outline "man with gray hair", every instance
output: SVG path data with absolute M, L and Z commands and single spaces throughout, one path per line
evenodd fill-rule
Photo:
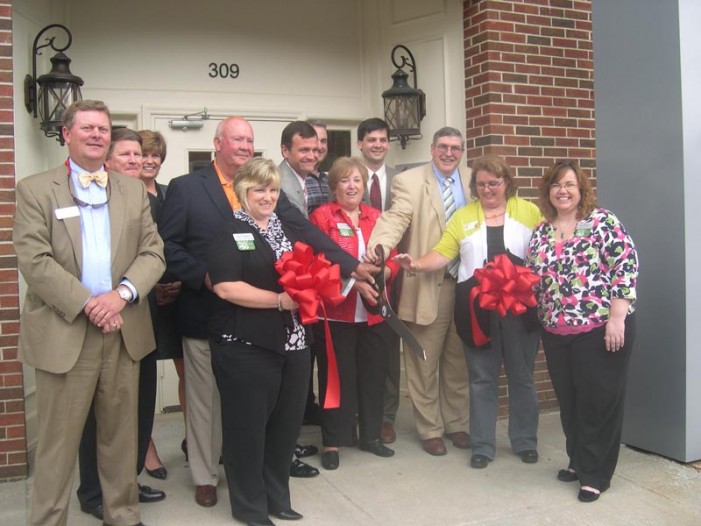
M 400 319 L 404 320 L 426 352 L 426 362 L 422 361 L 413 351 L 404 352 L 407 383 L 414 410 L 415 423 L 424 450 L 431 455 L 445 455 L 447 451 L 442 436 L 446 434 L 456 448 L 470 448 L 469 436 L 466 431 L 468 420 L 468 378 L 462 343 L 456 331 L 453 316 L 457 266 L 451 263 L 445 270 L 412 274 L 404 273 L 400 289 L 397 313 Z M 470 171 L 466 168 L 461 172 L 459 166 L 464 150 L 464 141 L 459 130 L 445 126 L 435 133 L 430 147 L 432 162 L 404 172 L 393 177 L 391 188 L 391 207 L 380 216 L 368 244 L 368 253 L 373 255 L 376 246 L 381 245 L 387 255 L 392 248 L 416 257 L 423 255 L 437 244 L 452 214 L 468 201 Z
M 241 166 L 254 156 L 254 133 L 251 125 L 244 117 L 229 117 L 220 122 L 213 140 L 215 152 L 211 165 L 171 180 L 160 217 L 159 230 L 165 244 L 165 255 L 169 273 L 182 283 L 181 294 L 177 303 L 177 318 L 182 332 L 186 380 L 186 424 L 189 465 L 195 487 L 195 501 L 201 506 L 208 507 L 217 504 L 217 487 L 219 479 L 219 459 L 222 451 L 220 399 L 212 368 L 208 337 L 208 323 L 217 298 L 213 291 L 207 268 L 207 254 L 212 237 L 232 218 L 233 211 L 242 208 L 233 189 L 234 178 Z M 299 231 L 316 252 L 324 252 L 330 260 L 341 265 L 342 274 L 369 278 L 370 268 L 349 255 L 309 222 L 297 208 L 299 195 L 286 196 L 284 190 L 280 193 L 275 213 Z M 305 166 L 314 168 L 317 154 L 316 134 L 309 124 L 301 123 L 311 128 L 312 145 L 304 145 L 304 151 L 296 152 Z M 243 452 L 226 450 L 223 455 L 224 464 Z M 319 474 L 317 469 L 307 465 L 305 476 Z

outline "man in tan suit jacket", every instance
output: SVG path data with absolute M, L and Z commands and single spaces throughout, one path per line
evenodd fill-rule
M 70 157 L 63 166 L 20 180 L 16 190 L 17 200 L 13 237 L 19 268 L 28 286 L 20 322 L 19 354 L 23 362 L 36 368 L 37 415 L 39 424 L 34 487 L 30 524 L 38 526 L 65 525 L 79 443 L 88 411 L 93 403 L 97 424 L 99 474 L 103 490 L 105 524 L 120 526 L 140 524 L 136 475 L 136 425 L 139 360 L 156 346 L 146 296 L 165 270 L 163 245 L 152 220 L 145 188 L 141 181 L 113 173 L 104 174 L 103 167 L 110 141 L 111 120 L 108 108 L 100 101 L 80 101 L 65 111 L 63 133 Z
M 398 316 L 405 321 L 426 351 L 427 359 L 425 363 L 410 351 L 404 353 L 408 388 L 413 403 L 415 422 L 424 450 L 431 455 L 443 455 L 447 452 L 442 437 L 444 432 L 458 448 L 469 448 L 469 437 L 466 432 L 468 417 L 468 388 L 467 373 L 462 346 L 453 321 L 453 311 L 456 280 L 445 270 L 435 272 L 404 275 L 399 289 Z M 382 245 L 387 253 L 396 246 L 399 252 L 418 257 L 429 251 L 439 240 L 446 226 L 446 210 L 442 194 L 446 181 L 451 178 L 451 190 L 457 210 L 469 199 L 469 170 L 460 171 L 458 167 L 463 156 L 464 142 L 461 133 L 455 128 L 445 127 L 435 132 L 431 147 L 432 162 L 397 175 L 393 178 L 391 190 L 392 205 L 378 220 L 369 243 L 369 252 L 374 253 L 374 246 Z

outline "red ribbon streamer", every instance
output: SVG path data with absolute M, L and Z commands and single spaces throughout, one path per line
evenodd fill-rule
M 479 297 L 479 306 L 484 309 L 497 311 L 501 317 L 505 317 L 508 311 L 515 315 L 520 315 L 526 312 L 527 307 L 536 307 L 536 301 L 532 287 L 540 280 L 530 269 L 513 263 L 506 254 L 499 254 L 483 268 L 475 270 L 474 275 L 478 283 L 470 292 L 470 306 L 472 330 L 475 343 L 478 347 L 488 342 L 492 339 L 485 335 L 479 326 L 474 309 L 475 299 Z
M 340 267 L 336 264 L 332 265 L 323 254 L 314 254 L 311 247 L 301 242 L 296 242 L 292 251 L 284 253 L 280 259 L 276 262 L 275 267 L 281 277 L 278 281 L 289 295 L 299 306 L 299 313 L 302 325 L 306 325 L 317 322 L 319 318 L 318 313 L 320 309 L 324 322 L 324 327 L 326 339 L 327 371 L 327 384 L 324 405 L 324 409 L 334 409 L 340 407 L 340 383 L 337 363 L 329 326 L 326 318 L 325 303 L 337 305 L 344 301 L 345 297 L 340 294 L 341 284 Z

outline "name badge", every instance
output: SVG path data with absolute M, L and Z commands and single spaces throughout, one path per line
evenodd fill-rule
M 575 231 L 574 235 L 578 237 L 584 237 L 588 236 L 592 234 L 593 226 L 593 221 L 583 221 L 578 223 Z
M 55 213 L 56 219 L 61 220 L 68 218 L 77 217 L 81 216 L 80 214 L 78 206 L 72 206 L 68 207 L 55 209 Z
M 343 237 L 352 237 L 353 233 L 353 232 L 352 228 L 346 223 L 342 222 L 341 223 L 337 223 L 337 227 L 339 231 L 339 234 Z
M 242 251 L 250 251 L 255 249 L 254 237 L 252 233 L 234 233 L 233 236 L 236 243 L 238 249 Z

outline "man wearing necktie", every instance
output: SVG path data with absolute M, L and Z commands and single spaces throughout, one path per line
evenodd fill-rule
M 19 354 L 23 362 L 35 368 L 38 423 L 38 442 L 30 525 L 42 526 L 65 525 L 79 442 L 90 406 L 94 405 L 97 427 L 99 473 L 103 489 L 105 524 L 120 526 L 140 524 L 136 475 L 136 415 L 139 360 L 155 347 L 146 295 L 164 272 L 163 245 L 152 220 L 144 186 L 140 181 L 112 173 L 104 180 L 104 162 L 110 142 L 111 120 L 108 108 L 100 101 L 79 101 L 66 110 L 62 132 L 70 156 L 63 166 L 19 180 L 16 191 L 17 198 L 13 237 L 18 264 L 28 286 L 20 322 Z M 90 181 L 78 175 L 83 172 L 94 174 Z
M 399 286 L 398 316 L 405 322 L 425 350 L 427 358 L 424 362 L 411 352 L 404 353 L 407 383 L 414 410 L 415 423 L 424 450 L 431 455 L 445 455 L 447 451 L 442 436 L 446 434 L 456 448 L 470 448 L 470 441 L 466 431 L 468 420 L 468 389 L 467 372 L 461 341 L 458 337 L 453 319 L 453 311 L 456 281 L 455 274 L 443 270 L 412 275 L 405 273 Z M 463 156 L 464 142 L 459 130 L 445 126 L 434 134 L 431 149 L 432 162 L 398 174 L 393 179 L 391 189 L 391 205 L 378 220 L 370 240 L 368 252 L 373 255 L 376 245 L 382 245 L 386 253 L 397 246 L 399 252 L 418 256 L 427 252 L 438 242 L 452 213 L 466 203 L 469 196 L 469 168 L 462 171 L 458 167 Z
M 368 170 L 370 177 L 363 200 L 367 204 L 382 211 L 387 210 L 391 205 L 391 184 L 394 176 L 400 172 L 395 168 L 386 164 L 385 159 L 389 151 L 389 125 L 383 120 L 379 118 L 370 118 L 361 122 L 357 129 L 357 147 L 361 152 L 364 163 Z M 393 343 L 388 351 L 389 355 L 388 371 L 384 395 L 384 411 L 380 439 L 384 443 L 393 443 L 396 439 L 394 424 L 399 404 L 400 376 L 400 355 L 399 338 L 393 333 Z M 392 294 L 390 301 L 395 309 L 396 307 L 399 286 L 391 288 Z

